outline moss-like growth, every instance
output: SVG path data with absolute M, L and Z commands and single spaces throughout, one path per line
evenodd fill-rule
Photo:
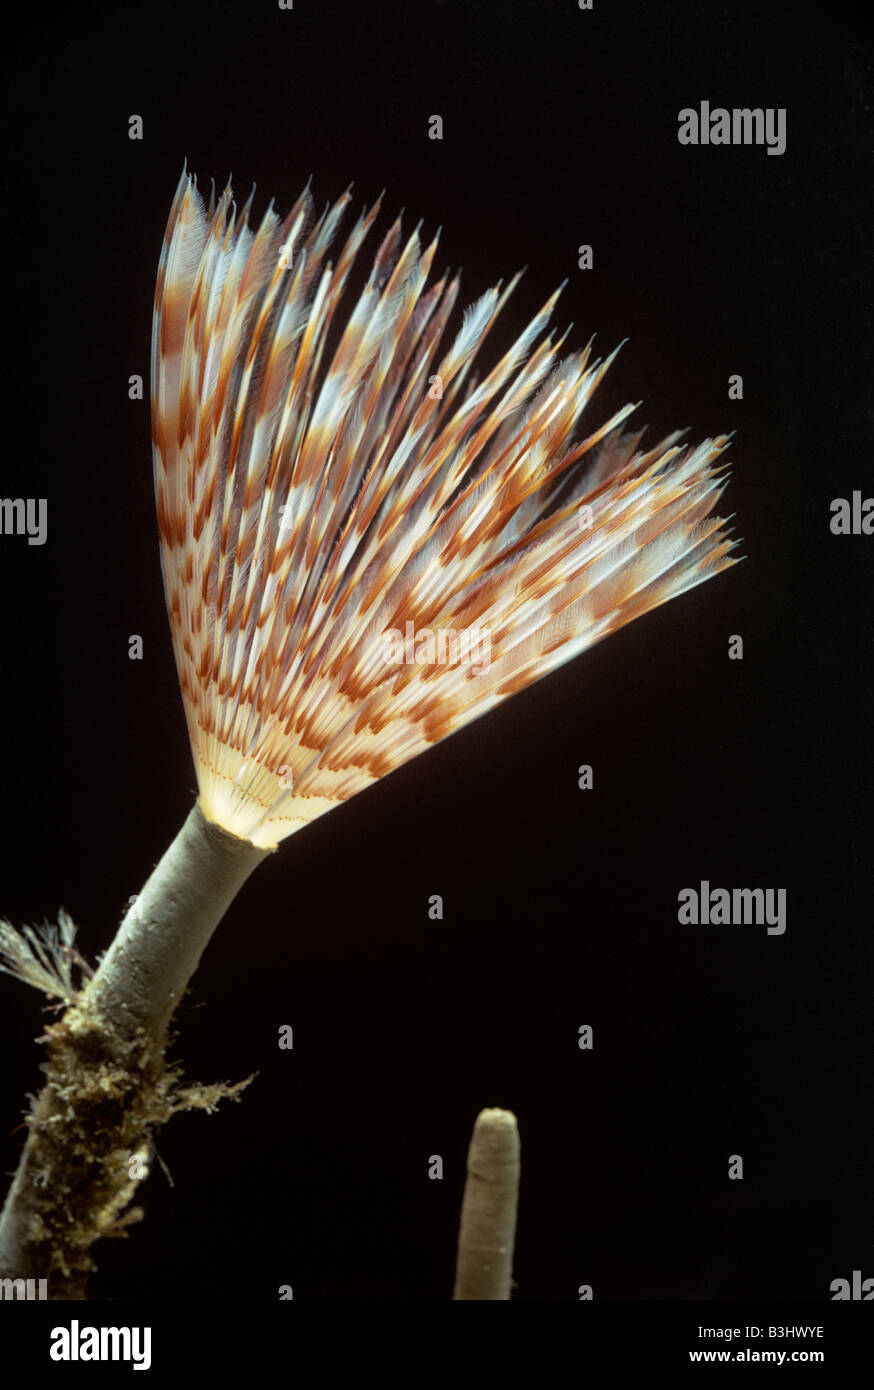
M 21 1184 L 21 1247 L 26 1250 L 28 1270 L 46 1278 L 50 1298 L 73 1299 L 84 1298 L 87 1275 L 95 1268 L 92 1247 L 99 1238 L 127 1235 L 126 1227 L 143 1217 L 141 1208 L 130 1206 L 139 1183 L 146 1177 L 154 1132 L 179 1110 L 213 1109 L 225 1098 L 237 1099 L 252 1077 L 235 1084 L 181 1085 L 181 1068 L 164 1062 L 165 1047 L 141 1031 L 132 1039 L 114 1032 L 105 1015 L 97 1016 L 85 991 L 45 1033 L 48 1055 L 43 1067 L 47 1080 L 26 1121 L 30 1131 L 16 1181 Z

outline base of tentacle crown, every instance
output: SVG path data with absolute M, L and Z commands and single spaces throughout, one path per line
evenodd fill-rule
M 294 789 L 294 769 L 288 764 L 274 770 L 228 748 L 223 754 L 223 766 L 220 771 L 196 756 L 199 791 L 198 802 L 205 818 L 238 838 L 246 840 L 259 848 L 273 850 L 284 840 L 320 816 L 333 809 L 377 779 L 358 769 L 350 769 L 337 779 L 331 795 L 304 795 Z

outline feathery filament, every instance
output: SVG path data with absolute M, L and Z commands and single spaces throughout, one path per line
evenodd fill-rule
M 171 211 L 159 267 L 153 324 L 152 393 L 154 476 L 164 582 L 174 648 L 204 815 L 259 847 L 269 847 L 626 623 L 732 564 L 732 542 L 711 512 L 725 485 L 722 436 L 682 448 L 675 433 L 647 452 L 618 427 L 635 407 L 628 404 L 588 435 L 578 429 L 583 410 L 613 358 L 590 360 L 590 348 L 559 358 L 562 342 L 544 335 L 558 291 L 478 384 L 470 367 L 519 278 L 486 291 L 468 310 L 453 342 L 443 344 L 459 281 L 428 283 L 438 241 L 422 248 L 417 229 L 403 244 L 399 219 L 385 235 L 357 302 L 343 291 L 381 201 L 361 214 L 333 261 L 328 260 L 350 193 L 316 219 L 308 187 L 283 221 L 270 207 L 256 232 L 247 225 L 251 198 L 239 218 L 229 187 L 205 208 L 193 177 L 183 172 Z M 487 657 L 470 660 L 470 633 L 487 635 Z

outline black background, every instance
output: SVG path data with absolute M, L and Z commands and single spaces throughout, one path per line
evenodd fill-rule
M 871 54 L 851 9 L 827 5 L 619 0 L 582 13 L 574 0 L 393 4 L 295 0 L 294 11 L 236 1 L 40 11 L 8 51 L 5 180 L 7 384 L 2 495 L 48 498 L 48 543 L 0 537 L 3 821 L 0 912 L 18 924 L 69 910 L 93 959 L 186 815 L 196 792 L 163 603 L 152 487 L 147 403 L 128 400 L 128 375 L 147 375 L 154 276 L 167 215 L 184 157 L 207 189 L 210 176 L 285 212 L 309 175 L 322 204 L 354 180 L 358 206 L 387 188 L 381 230 L 401 207 L 430 234 L 443 224 L 439 267 L 464 265 L 462 304 L 527 264 L 489 354 L 497 353 L 567 275 L 555 321 L 604 352 L 629 339 L 590 408 L 593 422 L 630 399 L 651 441 L 678 426 L 696 439 L 734 429 L 732 481 L 720 510 L 733 512 L 745 563 L 640 620 L 285 843 L 246 887 L 213 940 L 179 1020 L 186 1073 L 203 1081 L 260 1073 L 240 1105 L 175 1120 L 157 1141 L 176 1187 L 156 1168 L 141 1194 L 148 1216 L 127 1241 L 101 1246 L 95 1298 L 275 1298 L 282 1283 L 299 1299 L 448 1299 L 467 1146 L 476 1111 L 497 1103 L 517 1112 L 524 1149 L 515 1297 L 572 1300 L 585 1282 L 599 1299 L 827 1299 L 833 1278 L 874 1275 L 870 1214 L 871 538 L 829 534 L 830 500 L 871 491 Z M 15 1168 L 24 1095 L 39 1088 L 40 998 L 0 977 L 0 1166 Z M 679 927 L 676 894 L 704 878 L 717 886 L 786 887 L 789 929 Z M 700 103 L 788 108 L 788 149 L 680 147 L 676 113 Z M 577 767 L 594 765 L 594 791 L 577 790 Z M 595 270 L 577 270 L 579 244 L 593 244 Z M 728 1181 L 728 1155 L 744 1156 L 744 1181 Z M 294 1052 L 278 1051 L 279 1025 L 294 1026 Z M 729 635 L 744 636 L 744 661 L 727 660 Z M 428 921 L 431 894 L 444 895 L 445 921 Z M 594 1051 L 577 1049 L 580 1024 L 594 1025 Z M 730 374 L 743 374 L 744 401 L 728 401 Z M 127 139 L 130 114 L 143 115 L 145 140 Z M 144 636 L 145 660 L 128 660 L 130 634 Z M 444 1181 L 427 1178 L 432 1154 L 444 1157 Z M 426 134 L 434 112 L 446 123 L 442 143 Z

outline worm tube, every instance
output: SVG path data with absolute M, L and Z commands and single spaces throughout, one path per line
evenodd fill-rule
M 122 923 L 96 974 L 58 1021 L 46 1028 L 46 1082 L 27 1119 L 29 1134 L 0 1219 L 0 1278 L 47 1278 L 50 1298 L 82 1298 L 88 1273 L 94 1266 L 89 1249 L 100 1236 L 119 1235 L 142 1213 L 128 1207 L 138 1184 L 146 1174 L 152 1132 L 178 1109 L 213 1108 L 223 1096 L 234 1096 L 246 1084 L 180 1087 L 178 1070 L 164 1065 L 169 1021 L 215 928 L 244 882 L 268 853 L 210 823 L 196 804 Z

